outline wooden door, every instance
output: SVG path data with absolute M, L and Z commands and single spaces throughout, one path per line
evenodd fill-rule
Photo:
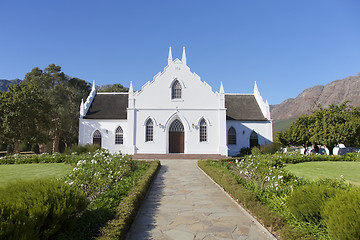
M 169 153 L 184 153 L 184 132 L 169 132 Z
M 100 138 L 94 137 L 93 140 L 93 144 L 96 144 L 100 146 L 101 149 L 101 136 Z

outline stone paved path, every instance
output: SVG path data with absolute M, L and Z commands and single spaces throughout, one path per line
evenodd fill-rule
M 151 188 L 149 193 L 142 206 L 136 219 L 131 228 L 127 239 L 135 240 L 148 239 L 177 239 L 181 240 L 194 239 L 275 239 L 272 235 L 229 198 L 205 175 L 201 171 L 197 166 L 197 161 L 193 160 L 161 160 L 161 168 Z

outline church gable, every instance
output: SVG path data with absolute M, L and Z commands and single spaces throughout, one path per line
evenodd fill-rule
M 184 108 L 213 108 L 218 106 L 219 99 L 218 94 L 213 92 L 211 87 L 206 82 L 202 82 L 197 74 L 190 71 L 190 69 L 186 64 L 185 48 L 183 51 L 182 61 L 178 59 L 172 60 L 171 48 L 170 47 L 168 64 L 164 69 L 164 71 L 157 74 L 151 82 L 147 82 L 142 88 L 142 89 L 134 94 L 134 98 L 136 99 L 136 107 L 154 108 L 152 107 L 171 108 L 181 107 Z

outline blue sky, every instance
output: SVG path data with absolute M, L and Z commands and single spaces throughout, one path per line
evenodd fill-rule
M 271 104 L 277 104 L 290 97 L 295 97 L 305 89 L 319 84 L 323 85 L 337 79 L 360 73 L 360 0 L 270 0 L 204 1 L 200 0 L 166 1 L 89 1 L 72 0 L 56 1 L 32 1 L 0 0 L 0 79 L 24 78 L 25 74 L 35 67 L 43 69 L 51 63 L 61 66 L 65 73 L 91 82 L 95 80 L 97 85 L 120 83 L 128 87 L 131 80 L 136 91 L 167 65 L 168 49 L 172 45 L 173 58 L 181 58 L 182 46 L 186 47 L 187 65 L 218 92 L 221 80 L 227 93 L 252 93 L 255 80 L 263 97 Z

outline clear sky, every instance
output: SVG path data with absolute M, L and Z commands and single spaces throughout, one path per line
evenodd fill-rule
M 37 1 L 0 0 L 0 79 L 24 78 L 25 74 L 35 67 L 43 69 L 52 63 L 59 65 L 66 74 L 91 82 L 95 80 L 97 85 L 120 83 L 127 87 L 133 80 L 134 90 L 139 90 L 143 84 L 150 80 L 167 65 L 168 49 L 172 45 L 173 58 L 181 58 L 182 46 L 186 47 L 187 65 L 205 81 L 212 85 L 214 91 L 218 91 L 222 80 L 226 93 L 252 93 L 255 80 L 263 97 L 271 104 L 277 104 L 289 97 L 295 97 L 305 89 L 319 84 L 324 85 L 334 80 L 357 74 L 360 70 L 360 0 L 236 0 L 232 1 L 186 0 L 143 1 L 87 0 Z

